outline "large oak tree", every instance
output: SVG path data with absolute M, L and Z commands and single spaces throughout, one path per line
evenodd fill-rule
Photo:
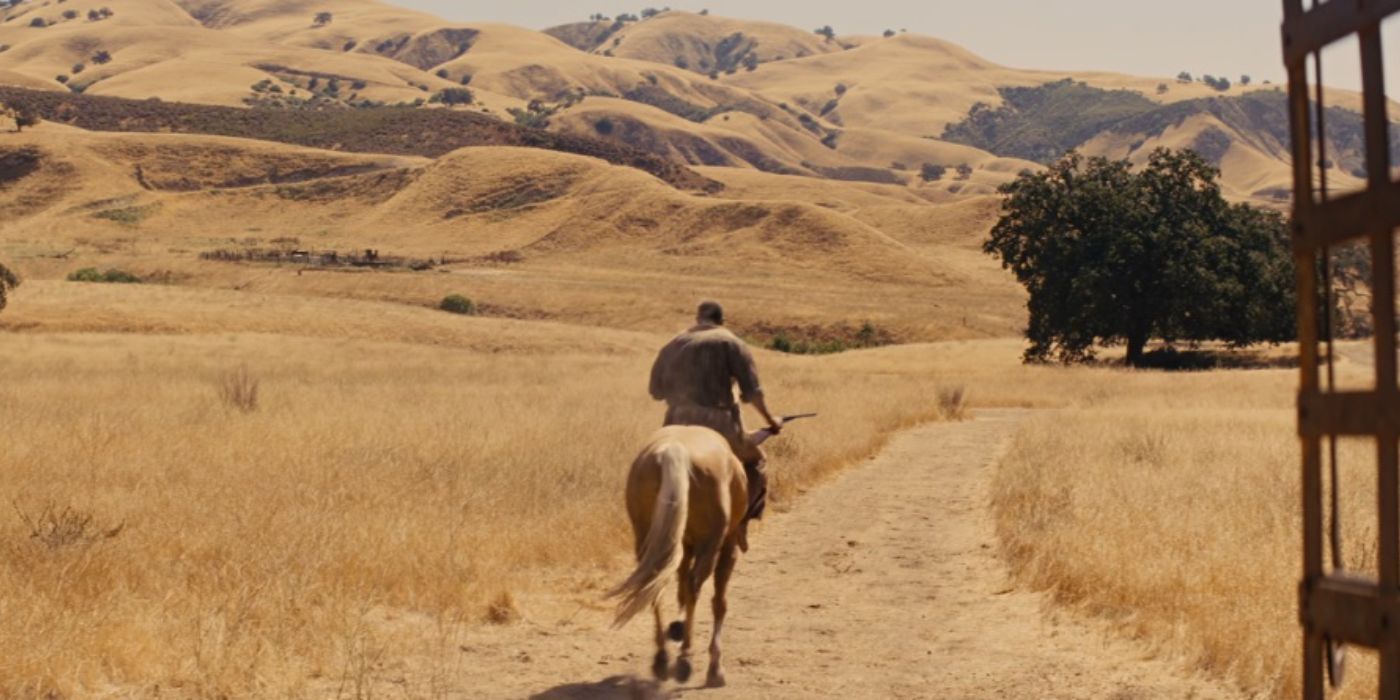
M 1141 365 L 1146 344 L 1155 337 L 1169 342 L 1221 340 L 1235 346 L 1294 338 L 1293 267 L 1283 219 L 1278 213 L 1225 201 L 1217 181 L 1219 171 L 1193 152 L 1158 149 L 1138 171 L 1129 162 L 1085 157 L 1072 152 L 1042 172 L 1026 172 L 1000 189 L 1004 197 L 1001 216 L 983 249 L 1012 270 L 1029 293 L 1026 360 L 1075 362 L 1093 359 L 1095 346 L 1126 344 L 1129 365 Z

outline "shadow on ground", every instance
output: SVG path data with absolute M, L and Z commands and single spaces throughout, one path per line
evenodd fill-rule
M 531 700 L 661 700 L 674 697 L 673 693 L 664 691 L 657 682 L 630 676 L 618 675 L 595 682 L 584 682 L 561 685 L 530 696 Z
M 1222 369 L 1290 369 L 1299 367 L 1298 357 L 1274 352 L 1238 350 L 1162 348 L 1146 352 L 1138 369 L 1170 371 L 1200 371 Z M 1126 365 L 1121 358 L 1100 360 L 1097 364 L 1110 367 L 1120 367 Z

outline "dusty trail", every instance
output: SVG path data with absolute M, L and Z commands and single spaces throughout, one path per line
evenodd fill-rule
M 651 619 L 640 617 L 621 633 L 609 630 L 607 609 L 596 605 L 597 590 L 528 602 L 529 620 L 512 626 L 478 630 L 462 641 L 464 693 L 473 697 L 615 698 L 688 696 L 702 699 L 849 697 L 896 698 L 1229 698 L 1237 695 L 1144 655 L 1143 650 L 1072 620 L 1047 618 L 1041 596 L 1012 590 L 997 552 L 986 496 L 991 469 L 1023 414 L 1015 411 L 981 411 L 975 421 L 921 427 L 899 436 L 877 457 L 805 495 L 793 512 L 772 517 L 754 536 L 751 554 L 740 562 L 732 584 L 725 647 L 729 688 L 699 689 L 708 658 L 709 587 L 701 608 L 695 676 L 687 688 L 649 681 Z

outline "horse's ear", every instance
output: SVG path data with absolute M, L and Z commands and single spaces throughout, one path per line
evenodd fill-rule
M 769 429 L 765 428 L 752 432 L 746 437 L 749 444 L 756 448 L 761 446 L 761 445 L 774 435 Z

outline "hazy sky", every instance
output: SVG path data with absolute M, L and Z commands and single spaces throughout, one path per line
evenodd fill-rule
M 1244 73 L 1257 80 L 1283 81 L 1279 35 L 1282 2 L 1278 0 L 1038 0 L 869 0 L 833 2 L 814 0 L 698 0 L 691 2 L 656 3 L 694 12 L 707 7 L 712 13 L 732 17 L 778 21 L 807 29 L 830 23 L 839 33 L 873 34 L 892 27 L 952 40 L 991 60 L 1015 67 L 1055 70 L 1108 70 L 1152 76 L 1174 76 L 1183 69 L 1195 75 L 1211 74 L 1235 80 Z M 537 29 L 585 18 L 595 11 L 611 16 L 624 11 L 636 13 L 647 3 L 612 0 L 507 0 L 487 3 L 456 0 L 388 0 L 454 20 L 504 22 Z M 1327 55 L 1328 83 L 1337 87 L 1359 87 L 1355 46 Z M 1400 98 L 1400 49 L 1400 19 L 1393 18 L 1386 27 L 1390 96 Z

